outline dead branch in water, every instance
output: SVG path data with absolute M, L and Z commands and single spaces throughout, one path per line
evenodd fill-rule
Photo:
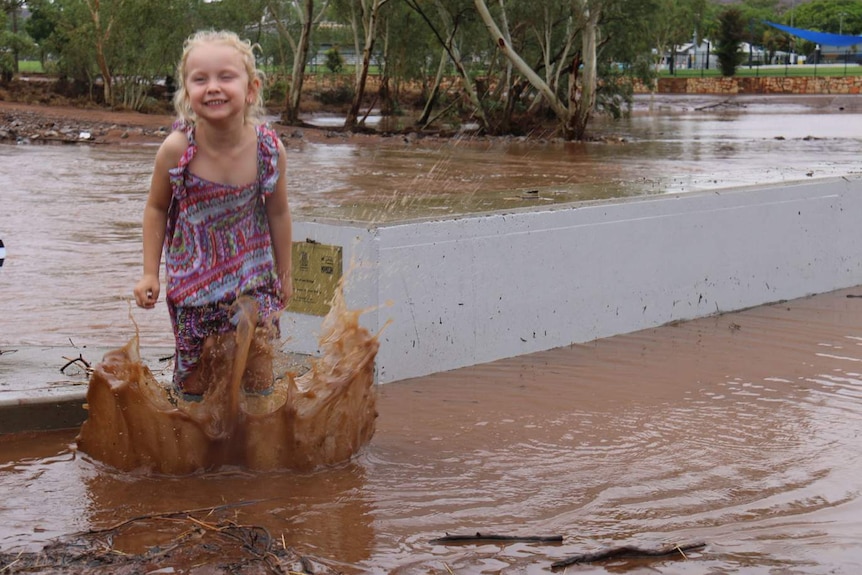
M 128 519 L 109 527 L 98 529 L 91 529 L 83 533 L 88 535 L 106 533 L 116 531 L 125 526 L 134 523 L 146 520 L 155 519 L 188 518 L 193 518 L 192 515 L 197 514 L 206 513 L 207 515 L 231 508 L 252 505 L 261 502 L 265 500 L 249 500 L 239 502 L 226 504 L 218 506 L 181 511 L 174 511 L 141 515 Z
M 92 367 L 90 363 L 85 360 L 81 353 L 77 358 L 71 359 L 65 357 L 62 359 L 68 359 L 67 363 L 60 368 L 60 372 L 65 374 L 65 369 L 71 365 L 80 362 L 84 367 L 85 372 L 88 374 L 92 371 Z
M 314 572 L 320 575 L 338 575 L 338 571 L 288 546 L 282 533 L 281 541 L 271 536 L 267 528 L 259 525 L 244 525 L 230 519 L 216 519 L 214 513 L 259 501 L 245 501 L 238 503 L 192 510 L 142 515 L 103 529 L 93 529 L 62 537 L 36 553 L 24 552 L 14 555 L 0 552 L 0 574 L 11 573 L 47 572 L 68 575 L 104 575 L 116 573 L 145 573 L 165 564 L 176 566 L 182 572 L 205 564 L 208 573 L 215 575 L 263 574 L 274 575 L 307 575 Z M 148 530 L 154 529 L 163 535 L 174 530 L 175 536 L 165 543 L 150 547 L 141 554 L 128 553 L 114 547 L 115 537 L 130 535 L 126 532 L 129 527 Z M 155 523 L 172 524 L 151 526 Z
M 580 563 L 588 563 L 601 561 L 609 559 L 622 558 L 656 557 L 676 555 L 686 558 L 685 551 L 703 548 L 707 543 L 701 542 L 683 544 L 671 544 L 653 548 L 645 548 L 632 545 L 626 545 L 593 552 L 576 555 L 555 562 L 550 566 L 554 570 Z
M 472 542 L 489 542 L 493 541 L 500 542 L 553 542 L 558 543 L 563 541 L 563 537 L 558 535 L 550 536 L 516 536 L 492 534 L 483 534 L 478 532 L 474 534 L 464 535 L 449 535 L 431 540 L 430 544 L 446 544 Z
M 695 111 L 702 111 L 714 108 L 725 106 L 735 106 L 737 107 L 741 105 L 732 103 L 730 99 L 726 99 L 719 102 L 696 107 L 695 106 Z

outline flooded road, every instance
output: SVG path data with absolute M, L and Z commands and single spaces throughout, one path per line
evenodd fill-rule
M 777 183 L 858 173 L 862 120 L 860 98 L 825 98 L 769 106 L 754 100 L 728 107 L 723 99 L 682 97 L 652 114 L 641 111 L 628 120 L 603 128 L 611 143 L 565 143 L 467 139 L 406 141 L 398 136 L 379 146 L 343 143 L 333 134 L 332 144 L 319 145 L 288 138 L 289 186 L 295 218 L 320 217 L 376 223 L 525 208 L 633 195 L 679 193 L 765 183 Z M 0 345 L 21 344 L 110 346 L 125 342 L 133 332 L 127 302 L 140 271 L 140 225 L 155 147 L 27 146 L 0 145 L 0 238 L 6 243 L 7 259 L 0 273 L 3 315 Z M 172 345 L 166 310 L 163 304 L 152 314 L 133 311 L 145 345 Z
M 37 549 L 56 537 L 154 513 L 245 503 L 222 511 L 223 517 L 265 526 L 274 537 L 347 573 L 548 573 L 553 560 L 614 545 L 708 542 L 685 559 L 624 560 L 568 568 L 569 574 L 650 570 L 661 573 L 854 573 L 862 569 L 862 303 L 862 287 L 685 323 L 382 386 L 376 434 L 362 455 L 349 465 L 313 473 L 248 473 L 236 470 L 186 478 L 147 478 L 110 471 L 71 449 L 76 431 L 0 437 L 0 550 Z M 563 144 L 510 141 L 391 141 L 380 147 L 288 141 L 292 203 L 297 218 L 326 217 L 381 222 L 641 194 L 677 193 L 859 173 L 860 114 L 854 110 L 717 108 L 700 111 L 681 106 L 660 115 L 638 115 L 613 129 L 612 143 Z M 128 300 L 140 268 L 140 224 L 154 148 L 0 146 L 0 233 L 8 252 L 0 277 L 0 345 L 120 346 L 134 333 L 130 314 L 141 327 L 143 347 L 172 345 L 165 306 L 150 313 L 131 310 Z M 448 546 L 429 543 L 434 537 L 478 532 L 525 536 L 562 535 L 563 544 L 507 543 Z M 114 541 L 115 548 L 134 553 L 176 537 L 164 524 Z M 538 198 L 522 198 L 524 189 L 539 189 Z
M 0 440 L 0 486 L 6 495 L 0 506 L 0 548 L 36 547 L 67 532 L 110 526 L 139 515 L 258 501 L 221 512 L 239 522 L 266 526 L 273 536 L 347 573 L 548 573 L 552 562 L 571 555 L 622 544 L 651 545 L 705 540 L 707 547 L 681 558 L 612 560 L 601 564 L 570 567 L 569 573 L 615 573 L 639 567 L 660 573 L 854 573 L 862 566 L 862 377 L 862 302 L 860 290 L 843 291 L 645 331 L 384 386 L 380 389 L 378 432 L 360 457 L 347 466 L 308 474 L 224 472 L 188 478 L 145 478 L 112 472 L 71 451 L 72 432 Z M 478 532 L 526 536 L 562 535 L 563 544 L 491 543 L 446 546 L 429 542 L 446 534 L 470 534 Z M 166 524 L 114 541 L 116 549 L 134 552 L 175 537 Z

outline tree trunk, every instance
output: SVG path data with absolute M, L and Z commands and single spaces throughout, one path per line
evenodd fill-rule
M 348 111 L 345 119 L 344 128 L 349 130 L 355 128 L 358 124 L 359 113 L 364 96 L 376 34 L 377 22 L 380 8 L 388 0 L 371 0 L 371 5 L 367 12 L 367 14 L 363 13 L 363 24 L 365 28 L 365 38 L 362 56 L 362 62 L 360 72 L 356 82 L 352 103 Z
M 396 107 L 393 97 L 390 85 L 389 68 L 388 64 L 390 60 L 389 55 L 389 24 L 387 20 L 383 37 L 382 71 L 377 98 L 379 103 L 381 115 L 386 116 L 390 116 L 395 113 Z
M 103 94 L 106 105 L 113 105 L 113 85 L 112 77 L 105 52 L 105 43 L 110 37 L 113 19 L 110 20 L 107 26 L 103 31 L 101 21 L 100 6 L 100 0 L 87 0 L 87 3 L 94 27 L 95 35 L 96 61 L 103 79 Z
M 427 126 L 432 111 L 438 97 L 445 70 L 445 66 L 448 58 L 448 53 L 444 50 L 442 53 L 434 83 L 426 102 L 422 114 L 415 124 L 423 128 Z
M 109 106 L 113 104 L 112 76 L 105 56 L 103 44 L 101 40 L 97 38 L 96 48 L 97 54 L 96 52 L 97 63 L 103 79 L 103 95 L 105 104 Z
M 439 0 L 435 2 L 440 18 L 446 23 L 447 33 L 447 43 L 444 47 L 447 51 L 462 81 L 462 88 L 474 109 L 481 127 L 483 131 L 488 131 L 490 127 L 485 111 L 477 92 L 474 79 L 469 75 L 464 65 L 460 50 L 455 40 L 456 26 L 452 23 L 448 12 Z
M 314 0 L 304 0 L 301 15 L 302 26 L 299 41 L 294 54 L 294 58 L 291 82 L 288 94 L 288 101 L 283 118 L 288 125 L 298 124 L 299 120 L 301 97 L 304 80 L 304 75 L 308 57 L 313 19 Z
M 585 17 L 582 38 L 583 72 L 578 83 L 577 70 L 572 70 L 572 77 L 573 81 L 569 88 L 575 92 L 569 107 L 574 111 L 564 131 L 570 132 L 572 139 L 582 140 L 586 135 L 586 128 L 595 107 L 597 84 L 597 45 L 598 23 L 600 12 L 597 8 L 591 10 L 588 6 L 584 10 Z
M 498 47 L 512 63 L 517 71 L 525 77 L 535 89 L 541 92 L 560 121 L 564 128 L 570 124 L 571 118 L 570 110 L 553 91 L 549 85 L 514 51 L 494 21 L 486 5 L 484 0 L 474 0 L 474 5 Z

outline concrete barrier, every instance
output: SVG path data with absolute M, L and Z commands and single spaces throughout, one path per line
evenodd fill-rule
M 373 226 L 326 221 L 295 221 L 295 238 L 342 246 L 348 279 L 345 295 L 350 308 L 369 308 L 362 321 L 372 332 L 383 329 L 377 364 L 377 381 L 386 383 L 634 331 L 669 323 L 862 284 L 862 227 L 862 178 L 846 178 L 612 201 Z M 293 313 L 283 319 L 288 351 L 315 355 L 321 317 Z

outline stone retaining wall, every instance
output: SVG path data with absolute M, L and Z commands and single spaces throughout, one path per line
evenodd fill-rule
M 658 80 L 657 92 L 665 94 L 858 94 L 862 93 L 862 76 L 828 77 L 807 76 L 803 77 L 785 77 L 728 77 L 690 78 L 662 78 Z M 641 84 L 635 87 L 635 93 L 647 93 L 650 91 Z

